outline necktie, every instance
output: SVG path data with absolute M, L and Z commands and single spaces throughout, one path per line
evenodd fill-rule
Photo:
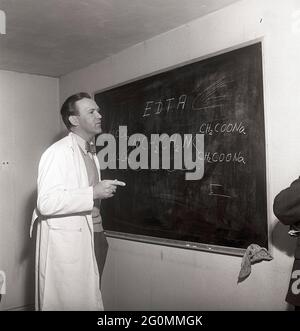
M 90 143 L 86 142 L 86 151 L 91 153 L 92 154 L 96 154 L 96 146 L 92 143 Z

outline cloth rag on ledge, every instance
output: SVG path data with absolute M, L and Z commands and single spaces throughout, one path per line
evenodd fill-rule
M 253 264 L 264 260 L 269 261 L 273 259 L 273 258 L 266 248 L 260 247 L 260 246 L 256 244 L 252 244 L 247 247 L 247 248 L 245 253 L 242 259 L 241 265 L 241 269 L 239 273 L 238 279 L 238 283 L 243 281 L 244 280 L 250 275 L 251 271 L 251 264 Z

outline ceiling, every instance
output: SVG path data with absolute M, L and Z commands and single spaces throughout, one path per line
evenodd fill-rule
M 0 9 L 6 13 L 6 35 L 0 35 L 0 69 L 57 77 L 96 62 L 140 42 L 184 24 L 192 20 L 222 8 L 239 0 L 0 0 Z

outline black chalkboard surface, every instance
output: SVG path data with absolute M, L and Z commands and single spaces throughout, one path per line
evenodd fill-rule
M 95 94 L 95 100 L 102 111 L 103 133 L 112 133 L 116 139 L 116 169 L 104 169 L 101 173 L 103 178 L 117 179 L 126 182 L 126 187 L 118 189 L 114 198 L 102 201 L 102 213 L 104 229 L 112 233 L 130 234 L 132 238 L 160 238 L 161 244 L 183 243 L 184 247 L 198 248 L 215 246 L 244 249 L 253 243 L 266 247 L 268 246 L 266 190 L 266 169 L 261 42 L 183 66 Z M 188 143 L 183 135 L 192 134 L 192 146 L 195 147 L 196 134 L 204 136 L 204 152 L 197 154 L 196 148 L 193 149 L 193 159 L 201 154 L 204 170 L 202 179 L 187 180 L 186 175 L 191 170 L 181 169 L 175 166 L 176 148 L 181 147 L 172 143 L 169 155 L 170 165 L 162 165 L 162 146 L 151 154 L 151 135 L 178 135 L 182 137 L 182 146 Z M 127 161 L 126 156 L 119 152 L 121 135 L 125 143 L 135 133 L 143 134 L 147 138 L 140 144 L 148 157 L 147 167 L 121 169 Z M 159 166 L 151 170 L 151 160 L 155 155 L 160 157 Z M 98 151 L 108 146 L 99 136 L 97 140 Z M 133 144 L 127 147 L 127 156 L 136 149 Z M 101 153 L 97 153 L 102 164 L 108 161 Z M 144 155 L 135 156 L 140 160 Z

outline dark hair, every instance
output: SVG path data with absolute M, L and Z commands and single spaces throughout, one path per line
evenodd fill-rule
M 78 115 L 78 112 L 75 106 L 75 103 L 80 100 L 86 98 L 91 99 L 91 97 L 88 93 L 84 92 L 80 92 L 73 95 L 72 95 L 66 99 L 61 108 L 61 113 L 62 119 L 68 130 L 69 129 L 73 126 L 69 120 L 69 117 L 73 115 Z

